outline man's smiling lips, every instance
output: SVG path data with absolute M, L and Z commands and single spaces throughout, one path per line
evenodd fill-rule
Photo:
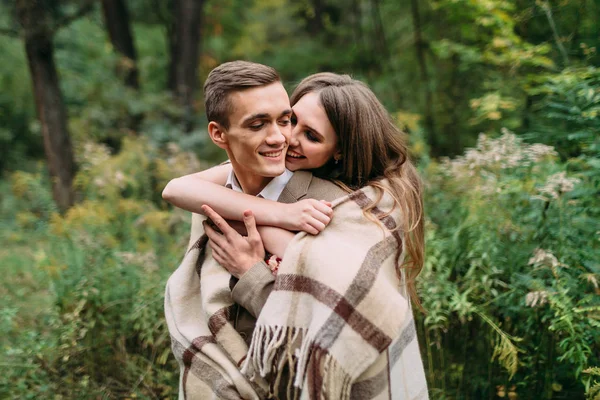
M 280 150 L 264 152 L 259 152 L 260 155 L 264 157 L 269 158 L 276 159 L 280 157 L 283 151 L 283 149 L 280 149 Z

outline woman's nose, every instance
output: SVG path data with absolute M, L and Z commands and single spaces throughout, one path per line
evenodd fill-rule
M 292 131 L 289 144 L 290 147 L 296 147 L 298 144 L 299 146 L 299 135 L 301 134 L 301 130 L 296 128 L 298 127 L 296 126 L 295 125 L 292 129 Z

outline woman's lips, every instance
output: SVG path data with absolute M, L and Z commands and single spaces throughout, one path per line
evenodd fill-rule
M 305 158 L 304 156 L 300 154 L 293 151 L 288 151 L 286 155 L 286 158 L 295 159 L 295 160 Z

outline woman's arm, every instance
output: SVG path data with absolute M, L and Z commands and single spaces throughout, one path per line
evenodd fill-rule
M 231 168 L 230 163 L 211 168 L 204 171 L 171 180 L 162 192 L 162 198 L 177 207 L 196 213 L 202 213 L 202 205 L 206 204 L 213 208 L 216 212 L 226 219 L 241 221 L 245 210 L 252 209 L 258 224 L 262 225 L 277 226 L 285 229 L 305 231 L 312 234 L 316 234 L 323 230 L 330 220 L 332 210 L 329 204 L 312 199 L 308 199 L 292 204 L 284 204 L 233 191 L 224 187 Z
M 262 239 L 264 247 L 268 252 L 279 257 L 283 258 L 286 248 L 293 238 L 294 238 L 295 234 L 287 230 L 281 228 L 270 226 L 259 226 L 258 231 Z
M 162 193 L 162 198 L 166 201 L 175 206 L 194 213 L 202 213 L 201 207 L 211 196 L 210 191 L 217 189 L 217 196 L 219 189 L 228 190 L 224 188 L 229 174 L 232 168 L 230 164 L 225 164 L 210 168 L 200 172 L 183 176 L 169 181 Z M 213 192 L 212 196 L 216 196 Z M 225 215 L 226 218 L 230 218 Z

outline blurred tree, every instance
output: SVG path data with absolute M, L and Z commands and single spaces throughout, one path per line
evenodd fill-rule
M 314 35 L 318 35 L 322 33 L 324 29 L 323 19 L 324 9 L 324 4 L 323 0 L 311 0 L 306 9 L 306 17 L 308 22 L 307 25 L 308 31 Z
M 137 56 L 133 38 L 128 10 L 124 0 L 102 0 L 102 8 L 106 27 L 113 47 L 122 57 L 118 67 L 117 73 L 123 78 L 125 84 L 130 87 L 135 89 L 139 89 L 138 71 L 137 62 Z
M 71 141 L 67 123 L 67 113 L 59 84 L 59 79 L 54 60 L 54 52 L 53 37 L 57 29 L 69 23 L 89 11 L 93 2 L 88 0 L 76 11 L 67 16 L 59 17 L 58 9 L 59 3 L 55 0 L 38 1 L 34 0 L 16 0 L 16 14 L 22 29 L 22 35 L 31 76 L 38 118 L 40 122 L 44 141 L 44 147 L 52 183 L 53 198 L 61 211 L 65 211 L 75 202 L 72 184 L 75 173 L 75 166 Z
M 423 38 L 421 24 L 422 26 L 418 0 L 411 0 L 411 11 L 413 26 L 413 32 L 415 52 L 419 68 L 421 81 L 421 91 L 424 95 L 425 101 L 423 108 L 424 120 L 424 125 L 428 135 L 428 142 L 432 155 L 439 155 L 440 151 L 437 133 L 435 128 L 433 104 L 431 85 L 425 57 L 425 52 L 428 45 Z
M 168 30 L 169 51 L 170 55 L 168 77 L 168 87 L 184 109 L 184 129 L 187 133 L 192 131 L 195 112 L 194 102 L 199 79 L 198 70 L 200 50 L 203 2 L 202 0 L 169 0 L 172 8 L 172 15 Z

